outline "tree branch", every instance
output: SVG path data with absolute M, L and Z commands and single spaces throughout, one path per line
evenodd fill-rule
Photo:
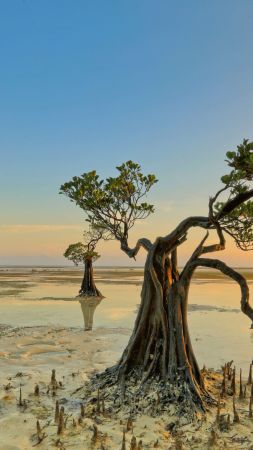
M 226 203 L 222 209 L 217 215 L 212 217 L 198 216 L 192 216 L 187 218 L 180 223 L 171 233 L 164 237 L 160 238 L 161 244 L 167 244 L 166 252 L 170 253 L 176 242 L 182 235 L 186 234 L 189 229 L 193 227 L 200 227 L 205 229 L 209 229 L 216 228 L 220 239 L 220 249 L 216 246 L 215 250 L 213 246 L 206 248 L 205 252 L 217 251 L 223 249 L 225 244 L 225 240 L 222 234 L 222 232 L 218 221 L 223 218 L 231 212 L 242 203 L 249 199 L 249 198 L 253 197 L 253 189 L 247 192 L 239 194 L 234 198 Z M 217 198 L 217 194 L 219 194 L 226 189 L 222 189 L 215 195 L 214 199 Z M 213 199 L 210 199 L 209 207 L 212 207 Z M 209 212 L 210 215 L 210 209 Z
M 191 265 L 194 260 L 200 256 L 202 251 L 203 251 L 203 245 L 204 243 L 207 239 L 209 235 L 209 232 L 207 231 L 204 237 L 191 256 L 185 265 L 180 275 L 180 279 L 182 283 L 183 283 L 191 277 L 193 272 L 192 267 Z
M 241 291 L 241 309 L 243 313 L 249 317 L 253 323 L 253 309 L 249 303 L 249 290 L 247 282 L 245 278 L 239 273 L 225 264 L 225 263 L 217 259 L 198 258 L 191 262 L 192 273 L 199 266 L 213 268 L 218 270 L 226 275 L 238 283 L 240 287 Z
M 166 253 L 170 253 L 175 246 L 176 241 L 180 240 L 181 237 L 184 236 L 191 227 L 195 227 L 199 226 L 199 227 L 207 229 L 211 227 L 211 224 L 209 218 L 204 216 L 192 216 L 187 218 L 181 222 L 179 224 L 172 232 L 164 237 L 160 238 L 159 239 L 161 244 L 167 244 Z
M 208 246 L 204 246 L 204 244 L 207 239 L 209 235 L 208 231 L 198 246 L 195 250 L 190 258 L 186 264 L 180 276 L 180 278 L 183 282 L 192 275 L 192 270 L 191 265 L 193 261 L 201 255 L 207 253 L 213 252 L 220 251 L 225 249 L 225 241 L 224 236 L 220 227 L 219 224 L 215 224 L 220 241 L 218 244 L 213 244 Z
M 135 258 L 141 247 L 142 247 L 147 251 L 149 251 L 151 249 L 152 245 L 151 241 L 146 238 L 140 238 L 137 242 L 134 248 L 130 248 L 126 240 L 121 240 L 121 250 L 122 250 L 131 258 Z
M 213 244 L 208 246 L 204 246 L 203 245 L 202 250 L 199 255 L 212 252 L 220 251 L 225 249 L 225 239 L 221 228 L 219 224 L 217 223 L 214 224 L 214 225 L 217 231 L 217 232 L 219 239 L 219 243 L 217 244 Z
M 221 193 L 227 190 L 228 188 L 229 190 L 229 186 L 227 184 L 226 186 L 220 189 L 215 195 L 215 196 L 210 198 L 209 203 L 209 211 L 211 210 L 213 214 L 213 210 L 212 208 L 215 202 Z
M 253 197 L 253 189 L 250 190 L 237 195 L 232 199 L 227 201 L 224 205 L 223 207 L 215 217 L 216 220 L 219 220 L 223 218 L 230 213 L 237 207 L 241 204 Z

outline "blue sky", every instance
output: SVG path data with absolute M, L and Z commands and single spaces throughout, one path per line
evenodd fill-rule
M 208 197 L 219 187 L 219 177 L 224 173 L 224 152 L 232 149 L 245 137 L 253 138 L 253 62 L 252 53 L 253 31 L 253 2 L 249 0 L 178 1 L 162 0 L 129 1 L 0 0 L 0 146 L 1 152 L 0 183 L 1 225 L 2 229 L 0 262 L 61 263 L 64 247 L 72 239 L 77 240 L 83 221 L 82 213 L 65 198 L 58 195 L 59 185 L 73 176 L 95 168 L 104 176 L 113 174 L 116 165 L 130 158 L 140 163 L 146 171 L 156 173 L 159 183 L 150 197 L 158 206 L 158 218 L 139 227 L 135 234 L 151 233 L 154 223 L 158 234 L 167 230 L 186 215 L 205 213 Z M 104 263 L 129 263 L 122 254 L 106 246 Z M 33 241 L 30 225 L 38 226 Z

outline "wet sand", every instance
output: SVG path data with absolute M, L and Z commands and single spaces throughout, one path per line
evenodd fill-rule
M 88 413 L 76 427 L 72 425 L 73 417 L 77 423 L 80 416 L 80 404 L 83 400 L 77 391 L 94 371 L 101 371 L 115 363 L 120 356 L 130 336 L 139 302 L 141 270 L 97 270 L 97 285 L 107 297 L 94 309 L 94 331 L 85 331 L 82 311 L 76 297 L 80 283 L 81 273 L 78 269 L 30 269 L 0 270 L 0 277 L 0 383 L 1 387 L 0 408 L 0 449 L 5 450 L 41 448 L 46 449 L 60 448 L 121 450 L 123 429 L 126 425 L 127 417 L 123 410 L 121 416 L 110 413 L 95 416 Z M 226 361 L 234 359 L 238 372 L 241 366 L 245 380 L 252 357 L 253 334 L 248 320 L 239 310 L 240 293 L 235 284 L 221 280 L 214 280 L 212 271 L 203 278 L 196 277 L 191 288 L 189 320 L 193 344 L 200 363 L 218 369 Z M 130 440 L 134 436 L 143 442 L 143 449 L 159 448 L 164 449 L 184 448 L 201 450 L 209 447 L 210 432 L 215 422 L 216 409 L 211 408 L 206 423 L 197 417 L 194 424 L 181 424 L 179 433 L 173 433 L 168 425 L 176 420 L 172 410 L 170 416 L 163 414 L 159 417 L 139 416 L 134 422 L 134 431 L 126 433 L 126 449 L 130 448 Z M 253 421 L 248 419 L 249 387 L 247 387 L 247 398 L 237 402 L 242 423 L 231 425 L 230 431 L 218 432 L 217 448 L 250 449 L 253 444 Z M 54 422 L 54 411 L 56 399 L 65 407 L 65 413 L 68 417 L 66 429 L 62 435 L 57 436 L 57 426 Z M 51 369 L 56 369 L 56 378 L 61 385 L 54 394 L 50 387 Z M 233 415 L 231 396 L 223 400 L 222 412 Z M 42 429 L 40 437 L 45 433 L 46 437 L 37 446 L 36 423 L 38 419 Z M 96 444 L 92 441 L 94 423 L 99 428 L 99 438 Z M 213 379 L 212 383 L 220 384 L 220 374 L 208 376 Z M 18 406 L 21 386 L 24 405 Z M 39 398 L 33 394 L 37 383 L 40 391 Z
M 87 400 L 80 389 L 94 371 L 101 371 L 116 362 L 129 336 L 128 330 L 110 329 L 101 328 L 94 331 L 85 332 L 81 329 L 49 327 L 44 326 L 18 329 L 2 328 L 0 365 L 1 381 L 0 414 L 0 450 L 25 450 L 37 447 L 44 450 L 57 448 L 66 449 L 121 449 L 123 431 L 126 427 L 128 416 L 124 410 L 119 414 L 115 414 L 113 408 L 109 407 L 106 399 L 104 412 L 94 413 L 95 405 L 92 412 L 87 406 L 82 418 L 80 405 Z M 216 428 L 216 408 L 210 408 L 207 412 L 207 418 L 204 422 L 201 415 L 197 415 L 193 423 L 187 421 L 187 418 L 177 418 L 171 405 L 170 414 L 161 412 L 160 416 L 139 415 L 133 419 L 133 428 L 126 433 L 126 448 L 130 450 L 130 442 L 133 437 L 142 442 L 141 449 L 196 449 L 201 450 L 210 448 L 211 430 Z M 241 423 L 235 424 L 231 423 L 229 430 L 221 431 L 217 430 L 217 445 L 211 448 L 250 449 L 253 444 L 253 420 L 248 417 L 250 386 L 247 386 L 246 398 L 240 401 L 237 394 L 236 401 Z M 56 399 L 65 410 L 66 427 L 61 435 L 57 435 L 57 425 L 54 420 Z M 221 382 L 221 374 L 206 373 L 206 383 L 210 385 L 210 390 L 217 397 Z M 233 421 L 232 396 L 227 396 L 222 400 L 221 414 L 229 414 Z M 56 370 L 57 389 L 52 389 L 51 380 L 52 369 Z M 94 444 L 94 424 L 98 429 L 98 437 Z M 40 434 L 36 432 L 37 419 L 41 430 Z M 34 394 L 36 384 L 39 388 L 39 395 Z M 22 397 L 20 403 L 20 387 Z
M 250 321 L 240 310 L 240 290 L 236 284 L 227 279 L 213 279 L 215 271 L 200 270 L 200 277 L 204 274 L 205 278 L 199 278 L 197 272 L 190 289 L 189 304 L 189 323 L 192 341 L 200 365 L 206 364 L 210 367 L 218 368 L 229 359 L 234 359 L 243 370 L 247 370 L 249 359 L 253 358 L 253 330 L 250 330 Z M 0 272 L 0 311 L 1 323 L 17 327 L 46 325 L 68 327 L 83 327 L 84 323 L 81 308 L 76 297 L 80 286 L 82 274 L 81 269 L 61 268 L 2 268 Z M 143 270 L 122 268 L 112 269 L 103 269 L 98 268 L 95 273 L 98 287 L 105 297 L 97 307 L 94 313 L 94 330 L 98 327 L 121 328 L 128 329 L 130 333 L 133 327 L 140 300 L 141 283 Z M 249 280 L 251 298 L 253 293 L 253 283 Z M 248 268 L 246 273 L 249 277 L 253 276 L 253 271 Z

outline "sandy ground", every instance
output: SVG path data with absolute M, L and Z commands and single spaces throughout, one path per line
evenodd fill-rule
M 74 328 L 38 327 L 14 329 L 2 327 L 0 343 L 0 383 L 1 387 L 0 406 L 0 450 L 31 449 L 35 447 L 46 450 L 55 448 L 83 450 L 94 449 L 121 450 L 123 431 L 126 427 L 128 418 L 124 411 L 116 416 L 113 411 L 108 409 L 105 400 L 105 411 L 93 414 L 86 408 L 82 419 L 80 404 L 85 401 L 78 390 L 93 372 L 100 371 L 116 362 L 120 354 L 118 349 L 124 345 L 129 336 L 129 330 L 120 329 L 101 329 L 85 332 L 81 329 Z M 177 427 L 178 418 L 173 415 L 173 406 L 170 414 L 161 412 L 161 416 L 151 417 L 144 415 L 133 418 L 133 426 L 126 434 L 126 450 L 133 448 L 130 443 L 134 436 L 142 445 L 138 448 L 147 449 L 157 448 L 164 449 L 202 449 L 214 448 L 253 449 L 253 419 L 248 417 L 250 386 L 246 386 L 246 398 L 240 401 L 236 395 L 236 404 L 241 423 L 232 423 L 233 419 L 232 397 L 226 395 L 221 404 L 221 414 L 230 414 L 231 422 L 229 430 L 220 431 L 215 423 L 217 411 L 215 407 L 208 410 L 206 420 L 197 414 L 194 423 L 187 423 L 187 419 L 181 419 L 180 426 Z M 54 420 L 56 399 L 65 408 L 66 427 L 61 435 L 57 435 L 57 425 Z M 216 399 L 220 388 L 221 374 L 206 373 L 206 380 Z M 57 389 L 50 384 L 52 369 L 56 371 Z M 39 395 L 34 395 L 35 385 L 39 385 Z M 98 436 L 94 439 L 94 424 L 98 430 Z M 211 433 L 215 438 L 216 444 L 211 446 Z M 36 424 L 38 419 L 41 430 L 37 433 Z M 20 387 L 22 397 L 20 402 Z
M 0 383 L 1 387 L 0 410 L 0 450 L 31 449 L 38 439 L 32 437 L 36 430 L 36 420 L 40 421 L 41 427 L 46 426 L 45 431 L 48 436 L 39 447 L 45 449 L 54 448 L 57 440 L 57 428 L 53 421 L 56 398 L 60 400 L 61 405 L 66 405 L 67 414 L 77 418 L 80 411 L 80 401 L 71 397 L 71 393 L 81 386 L 91 373 L 102 370 L 116 360 L 119 355 L 117 349 L 121 339 L 126 340 L 129 332 L 123 330 L 101 329 L 94 332 L 85 332 L 81 329 L 69 329 L 45 327 L 20 328 L 18 329 L 2 329 L 0 359 Z M 88 421 L 86 426 L 78 427 L 74 436 L 62 436 L 60 440 L 66 444 L 66 448 L 80 449 L 89 448 L 88 442 L 92 434 L 90 430 L 92 424 Z M 53 368 L 56 372 L 56 378 L 62 385 L 54 396 L 51 391 L 47 393 Z M 33 395 L 36 384 L 38 384 L 40 393 L 38 397 Z M 26 402 L 24 406 L 19 406 L 20 386 L 22 393 L 22 402 Z
M 253 450 L 253 419 L 249 417 L 250 386 L 246 385 L 246 398 L 240 399 L 238 385 L 235 400 L 240 422 L 234 423 L 232 396 L 228 395 L 221 399 L 220 426 L 216 421 L 217 407 L 209 408 L 205 419 L 197 413 L 193 424 L 185 417 L 176 417 L 173 404 L 168 412 L 160 411 L 159 415 L 154 417 L 143 414 L 133 418 L 133 424 L 127 428 L 129 415 L 124 408 L 118 414 L 105 398 L 104 410 L 97 411 L 97 392 L 93 393 L 94 406 L 86 405 L 87 401 L 82 387 L 92 374 L 114 364 L 120 356 L 129 338 L 138 306 L 142 269 L 99 269 L 96 274 L 97 284 L 107 296 L 96 309 L 94 331 L 84 331 L 81 308 L 76 299 L 82 274 L 81 270 L 51 268 L 9 269 L 3 267 L 0 271 L 0 301 L 1 320 L 0 329 L 0 450 L 26 450 L 36 448 L 47 450 L 58 448 L 65 449 L 143 450 L 156 448 L 181 450 L 227 449 L 242 449 Z M 232 357 L 243 370 L 245 381 L 252 353 L 253 334 L 248 321 L 239 311 L 240 296 L 233 284 L 211 271 L 200 271 L 192 285 L 192 299 L 189 318 L 198 359 L 214 367 L 218 367 Z M 221 373 L 210 370 L 205 374 L 207 386 L 217 400 L 220 391 Z M 55 421 L 56 400 L 64 410 L 65 427 L 62 433 L 58 434 L 58 425 Z M 249 269 L 244 272 L 252 286 L 253 271 Z M 52 370 L 55 370 L 57 383 L 51 383 Z M 223 426 L 229 413 L 231 424 Z M 125 429 L 125 448 L 121 440 Z

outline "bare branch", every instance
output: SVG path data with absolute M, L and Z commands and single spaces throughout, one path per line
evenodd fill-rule
M 135 258 L 141 247 L 142 247 L 147 251 L 149 251 L 151 249 L 152 245 L 151 241 L 145 238 L 142 238 L 138 240 L 134 248 L 130 248 L 128 245 L 127 241 L 123 240 L 121 242 L 121 249 L 131 258 Z
M 166 236 L 162 238 L 160 238 L 162 244 L 163 243 L 167 243 L 168 245 L 168 252 L 170 252 L 174 246 L 175 242 L 188 232 L 188 230 L 193 227 L 198 227 L 196 226 L 203 228 L 208 229 L 211 225 L 208 217 L 202 216 L 192 216 L 187 218 L 181 222 L 179 224 L 171 233 Z
M 204 237 L 191 256 L 185 265 L 180 275 L 180 281 L 181 279 L 184 283 L 184 279 L 188 279 L 191 275 L 193 271 L 192 272 L 192 267 L 191 265 L 194 260 L 200 256 L 202 252 L 204 247 L 203 246 L 209 235 L 209 232 L 207 231 Z
M 218 244 L 213 244 L 208 246 L 204 246 L 200 254 L 203 254 L 213 252 L 220 251 L 225 249 L 225 239 L 222 231 L 221 228 L 217 222 L 214 226 L 216 227 L 218 236 L 220 241 Z
M 225 249 L 225 241 L 224 236 L 220 227 L 219 224 L 216 224 L 217 231 L 220 241 L 219 243 L 210 245 L 208 246 L 204 246 L 204 244 L 207 239 L 209 235 L 208 231 L 198 246 L 195 250 L 190 258 L 186 264 L 179 278 L 183 281 L 190 276 L 190 272 L 192 275 L 192 270 L 191 265 L 193 261 L 201 255 L 207 253 L 213 252 L 220 251 Z
M 209 212 L 211 209 L 212 213 L 213 213 L 213 212 L 212 208 L 215 202 L 221 193 L 225 191 L 229 188 L 229 185 L 226 185 L 226 186 L 222 188 L 216 193 L 214 197 L 210 197 L 209 202 Z
M 225 264 L 224 262 L 217 259 L 198 258 L 191 262 L 191 267 L 193 272 L 198 266 L 213 268 L 218 270 L 226 275 L 238 283 L 240 287 L 241 291 L 241 308 L 242 312 L 248 316 L 253 323 L 253 309 L 249 303 L 249 290 L 247 282 L 245 278 L 239 273 Z

